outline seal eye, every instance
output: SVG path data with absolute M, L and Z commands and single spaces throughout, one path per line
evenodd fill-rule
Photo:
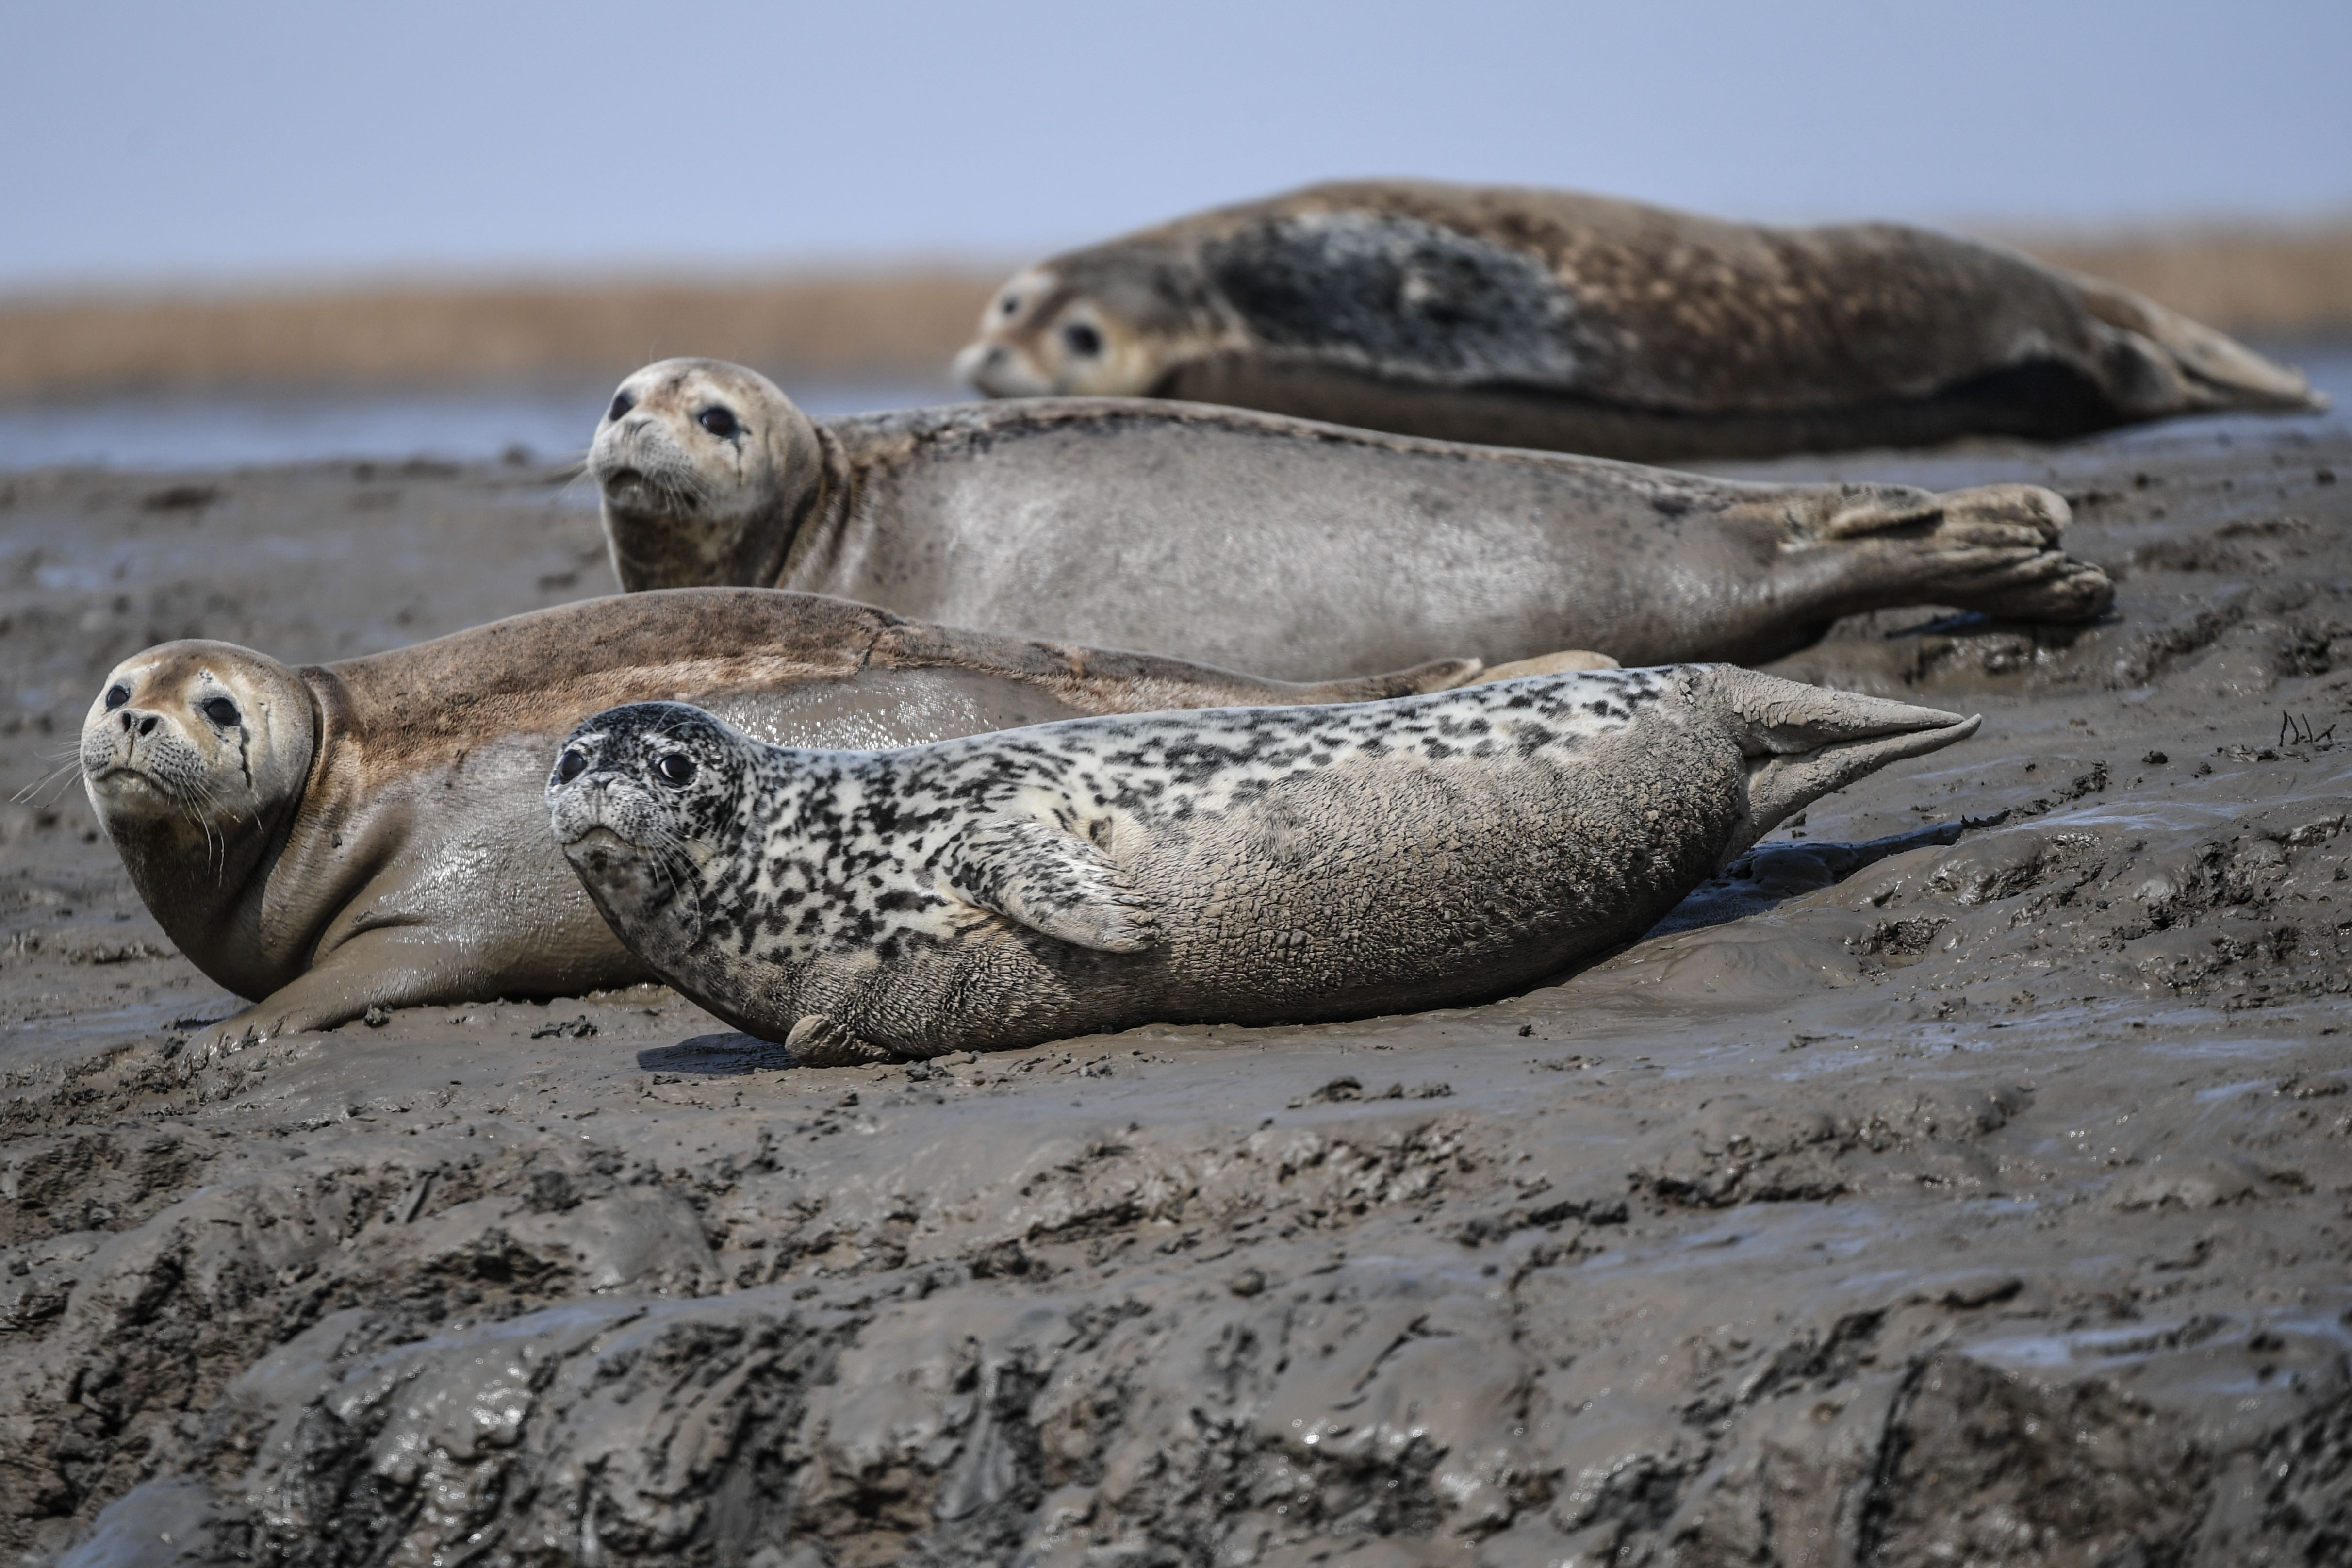
M 557 772 L 559 781 L 567 783 L 574 779 L 588 767 L 588 760 L 584 752 L 575 748 L 565 751 L 560 758 Z
M 618 421 L 635 406 L 635 399 L 625 390 L 616 394 L 607 411 L 606 421 Z
M 1063 330 L 1062 334 L 1065 343 L 1072 353 L 1082 357 L 1094 357 L 1101 352 L 1103 345 L 1101 335 L 1096 328 L 1084 322 L 1067 324 Z
M 732 439 L 740 433 L 740 427 L 736 418 L 730 410 L 722 406 L 712 406 L 702 411 L 698 417 L 698 422 L 706 431 L 721 439 Z
M 1010 317 L 1018 311 L 1021 301 L 1019 296 L 1007 296 L 1000 303 L 1000 314 Z
M 696 765 L 690 757 L 681 752 L 675 752 L 661 757 L 655 765 L 655 771 L 666 781 L 674 785 L 682 786 L 692 781 L 696 774 Z
M 240 715 L 236 705 L 226 698 L 215 697 L 205 700 L 198 705 L 200 711 L 215 724 L 225 727 L 237 724 Z
M 131 693 L 127 686 L 118 683 L 109 688 L 104 696 L 105 708 L 109 710 L 121 707 L 130 700 Z

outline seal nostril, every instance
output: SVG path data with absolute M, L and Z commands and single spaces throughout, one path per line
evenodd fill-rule
M 150 713 L 141 720 L 137 727 L 137 733 L 143 736 L 152 732 L 160 721 L 158 716 Z

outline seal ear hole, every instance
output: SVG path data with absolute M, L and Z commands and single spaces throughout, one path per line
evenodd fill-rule
M 1097 328 L 1086 322 L 1076 322 L 1064 326 L 1061 334 L 1066 346 L 1076 355 L 1090 358 L 1099 354 L 1103 347 L 1103 339 Z
M 697 421 L 706 431 L 721 439 L 731 439 L 740 433 L 741 426 L 730 410 L 719 405 L 714 405 L 701 411 Z
M 241 716 L 238 709 L 234 701 L 225 697 L 213 697 L 204 700 L 197 705 L 200 711 L 215 724 L 224 727 L 238 724 Z
M 567 783 L 574 779 L 588 767 L 587 754 L 576 748 L 564 751 L 560 759 L 557 769 L 557 776 L 560 782 Z
M 616 394 L 606 413 L 606 420 L 616 421 L 624 416 L 635 406 L 635 399 L 626 390 Z
M 131 696 L 128 687 L 118 682 L 108 689 L 104 697 L 105 710 L 111 710 L 126 704 Z
M 665 782 L 677 786 L 685 786 L 696 777 L 697 768 L 692 759 L 684 752 L 673 752 L 661 757 L 655 764 L 655 771 Z

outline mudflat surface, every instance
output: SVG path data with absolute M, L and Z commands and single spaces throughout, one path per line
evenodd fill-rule
M 2046 451 L 2005 446 L 1765 465 L 1743 472 L 2054 484 L 2076 507 L 2069 544 L 2123 579 L 2115 617 L 2073 633 L 1901 615 L 1847 624 L 1779 672 L 1986 714 L 1979 738 L 1832 796 L 1626 952 L 1496 1006 L 1306 1028 L 1157 1027 L 914 1068 L 806 1070 L 661 990 L 408 1013 L 206 1060 L 184 1042 L 234 1004 L 173 953 L 64 784 L 0 811 L 0 1548 L 26 1562 L 876 1563 L 2327 1563 L 2352 1556 L 2352 437 L 2285 426 Z M 0 479 L 0 789 L 68 762 L 82 710 L 112 661 L 156 640 L 201 633 L 309 661 L 391 646 L 609 587 L 590 495 L 520 465 Z

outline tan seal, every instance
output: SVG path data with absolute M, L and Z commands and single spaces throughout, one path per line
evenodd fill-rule
M 923 618 L 1102 646 L 1136 647 L 1286 679 L 1383 670 L 1441 656 L 1507 662 L 1569 647 L 1599 650 L 1632 666 L 1706 658 L 1759 662 L 1811 642 L 1839 616 L 1909 605 L 1945 605 L 2005 618 L 2076 620 L 2098 615 L 2112 597 L 2106 574 L 2059 548 L 2066 503 L 2048 489 L 2012 484 L 1940 494 L 1901 486 L 1749 484 L 1566 455 L 1418 439 L 1234 409 L 1130 399 L 1036 399 L 813 421 L 757 372 L 711 360 L 669 360 L 632 374 L 614 396 L 590 451 L 616 574 L 626 589 L 735 583 L 837 595 Z
M 1791 813 L 1897 759 L 1929 752 L 1974 732 L 1977 720 L 1715 665 L 1549 675 L 1349 707 L 1260 708 L 1080 720 L 879 753 L 773 747 L 681 703 L 631 704 L 591 718 L 567 739 L 546 784 L 551 823 L 572 867 L 624 941 L 667 981 L 710 1011 L 817 1064 L 1015 1046 L 1156 1021 L 1260 1023 L 1344 1018 L 1484 1001 L 1533 984 L 1648 929 L 1708 876 Z
M 2001 247 L 1891 223 L 1789 228 L 1732 223 L 1626 201 L 1553 190 L 1374 181 L 1328 184 L 1196 216 L 1057 257 L 1024 271 L 999 289 L 957 368 L 989 395 L 1144 395 L 1230 404 L 1411 434 L 1656 461 L 1934 442 L 1973 432 L 2055 439 L 2183 414 L 2325 407 L 2303 377 L 2202 325 L 2107 281 L 2052 268 Z
M 631 700 L 690 699 L 779 743 L 888 748 L 1075 716 L 1248 702 L 1340 702 L 1455 686 L 1478 672 L 1475 661 L 1452 661 L 1391 676 L 1301 687 L 1269 682 L 1163 658 L 1047 644 L 908 621 L 869 607 L 811 596 L 746 590 L 700 590 L 599 600 L 530 614 L 394 652 L 299 669 L 228 643 L 164 643 L 119 664 L 89 711 L 79 748 L 85 788 L 142 897 L 173 942 L 206 975 L 257 1005 L 226 1024 L 225 1039 L 333 1026 L 371 1008 L 578 993 L 649 979 L 593 910 L 547 833 L 541 784 L 562 736 L 589 714 Z

